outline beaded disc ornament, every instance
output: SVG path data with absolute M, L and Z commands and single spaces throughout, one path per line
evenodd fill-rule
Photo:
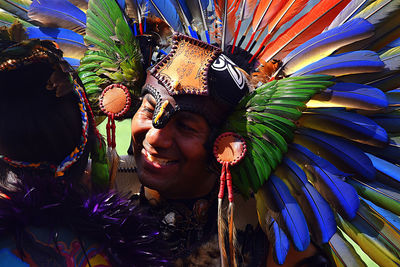
M 107 134 L 107 143 L 109 147 L 114 148 L 116 147 L 115 136 L 115 118 L 121 117 L 127 113 L 130 107 L 131 103 L 131 98 L 128 89 L 124 85 L 118 84 L 113 84 L 106 87 L 103 91 L 99 99 L 100 109 L 108 116 L 108 121 L 106 126 Z
M 220 180 L 220 185 L 218 197 L 218 229 L 219 235 L 225 232 L 225 224 L 222 215 L 222 203 L 224 195 L 225 183 L 227 184 L 229 206 L 228 210 L 229 234 L 229 239 L 230 260 L 231 264 L 235 266 L 235 261 L 234 236 L 235 229 L 233 221 L 233 211 L 234 207 L 233 202 L 233 194 L 232 177 L 228 166 L 233 166 L 240 162 L 244 157 L 246 153 L 246 147 L 245 140 L 238 134 L 231 132 L 227 132 L 222 134 L 215 140 L 213 150 L 214 155 L 217 160 L 222 166 Z M 222 266 L 229 265 L 224 260 L 226 256 L 224 236 L 219 236 L 219 246 L 221 255 L 225 255 L 222 258 Z

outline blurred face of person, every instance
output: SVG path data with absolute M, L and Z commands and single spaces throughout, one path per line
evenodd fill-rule
M 157 191 L 162 197 L 172 199 L 184 199 L 200 197 L 205 195 L 211 191 L 216 180 L 216 176 L 207 169 L 207 152 L 204 146 L 210 134 L 210 129 L 205 119 L 200 115 L 194 113 L 182 111 L 175 114 L 170 120 L 165 127 L 161 129 L 153 128 L 152 121 L 154 109 L 156 103 L 154 98 L 148 93 L 144 98 L 141 106 L 133 118 L 132 123 L 132 131 L 134 154 L 137 165 L 139 179 L 144 186 Z

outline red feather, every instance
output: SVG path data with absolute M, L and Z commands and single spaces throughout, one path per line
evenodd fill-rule
M 254 14 L 252 22 L 253 31 L 256 31 L 263 28 L 275 17 L 277 13 L 282 10 L 282 8 L 287 2 L 288 1 L 274 0 L 262 0 L 258 6 Z
M 268 45 L 260 57 L 268 62 L 271 58 L 277 59 L 281 59 L 298 46 L 322 32 L 333 20 L 350 1 L 351 0 L 322 0 L 307 13 L 293 24 L 293 25 L 281 34 L 272 42 Z

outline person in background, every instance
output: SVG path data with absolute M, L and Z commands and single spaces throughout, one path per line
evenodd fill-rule
M 0 43 L 0 175 L 0 266 L 162 266 L 167 264 L 166 257 L 162 256 L 162 244 L 159 240 L 156 228 L 151 219 L 144 210 L 139 208 L 131 201 L 120 196 L 114 192 L 108 192 L 104 184 L 104 172 L 108 177 L 107 162 L 102 161 L 102 141 L 93 122 L 93 116 L 87 102 L 85 92 L 75 72 L 62 57 L 62 53 L 51 41 L 27 40 L 16 42 L 10 32 L 3 28 Z M 92 160 L 88 167 L 89 155 Z

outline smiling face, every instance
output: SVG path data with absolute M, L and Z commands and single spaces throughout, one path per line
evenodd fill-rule
M 216 180 L 216 176 L 207 169 L 207 152 L 204 145 L 209 137 L 210 129 L 205 119 L 201 116 L 194 113 L 181 111 L 176 113 L 166 125 L 163 129 L 157 129 L 153 127 L 152 121 L 155 104 L 155 99 L 148 93 L 144 98 L 143 103 L 133 118 L 132 123 L 132 133 L 135 159 L 137 164 L 139 178 L 143 185 L 157 191 L 165 198 L 194 198 L 206 195 L 211 191 Z

